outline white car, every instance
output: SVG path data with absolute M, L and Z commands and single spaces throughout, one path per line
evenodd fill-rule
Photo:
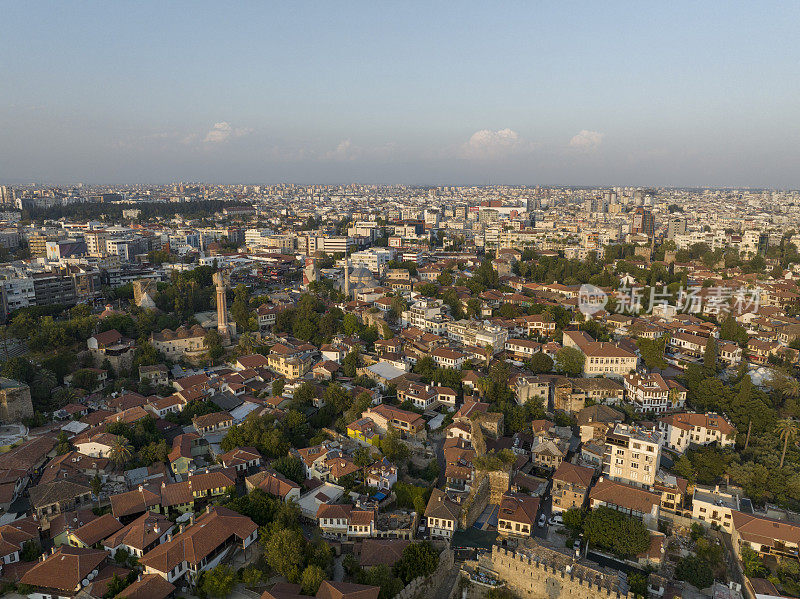
M 576 539 L 573 544 L 573 547 L 574 551 L 579 552 L 581 548 L 581 541 L 580 539 Z
M 545 514 L 542 514 L 539 519 L 538 522 L 538 527 L 540 528 L 544 528 L 547 521 Z
M 563 518 L 561 514 L 554 514 L 547 522 L 551 525 L 559 525 L 563 524 Z

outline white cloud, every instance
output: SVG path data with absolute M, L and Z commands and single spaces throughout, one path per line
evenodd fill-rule
M 336 148 L 325 153 L 322 159 L 337 161 L 353 161 L 360 157 L 362 154 L 361 148 L 353 145 L 350 139 L 345 139 L 338 144 Z
M 475 132 L 466 143 L 461 146 L 459 154 L 463 157 L 473 159 L 487 159 L 498 158 L 512 154 L 530 150 L 531 144 L 523 142 L 518 133 L 510 128 L 506 128 L 495 131 L 485 129 Z
M 397 146 L 393 143 L 388 143 L 376 146 L 362 146 L 355 144 L 348 138 L 340 142 L 334 149 L 321 153 L 319 156 L 321 160 L 326 161 L 350 162 L 365 159 L 376 161 L 386 160 L 392 158 L 395 154 Z
M 227 141 L 231 138 L 237 138 L 247 135 L 253 131 L 251 128 L 235 128 L 228 122 L 223 121 L 215 123 L 205 136 L 204 141 L 206 143 L 218 143 Z
M 584 150 L 592 150 L 597 148 L 602 142 L 604 134 L 596 131 L 584 130 L 573 136 L 569 143 L 569 147 Z

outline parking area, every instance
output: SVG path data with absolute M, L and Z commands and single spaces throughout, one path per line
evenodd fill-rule
M 479 530 L 488 531 L 496 531 L 498 522 L 499 506 L 489 504 L 475 522 L 473 527 Z

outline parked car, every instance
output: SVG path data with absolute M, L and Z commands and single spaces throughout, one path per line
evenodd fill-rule
M 538 527 L 540 528 L 544 528 L 547 521 L 545 514 L 542 514 L 539 519 L 538 522 Z
M 563 524 L 563 518 L 561 514 L 559 513 L 560 514 L 555 514 L 547 521 L 551 525 L 559 525 Z
M 576 539 L 573 544 L 573 549 L 577 552 L 579 552 L 581 548 L 581 541 L 580 539 Z

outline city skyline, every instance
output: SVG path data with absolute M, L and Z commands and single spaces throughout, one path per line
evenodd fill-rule
M 800 188 L 795 164 L 800 163 L 799 49 L 792 30 L 800 15 L 798 6 L 769 4 L 757 12 L 744 3 L 700 7 L 686 3 L 659 8 L 599 7 L 579 2 L 560 7 L 521 5 L 494 7 L 405 4 L 401 7 L 348 3 L 344 8 L 321 5 L 220 8 L 210 4 L 68 5 L 2 2 L 6 22 L 6 62 L 0 68 L 9 91 L 0 102 L 0 183 L 162 183 L 185 180 L 213 183 L 358 183 L 440 185 L 541 185 Z

